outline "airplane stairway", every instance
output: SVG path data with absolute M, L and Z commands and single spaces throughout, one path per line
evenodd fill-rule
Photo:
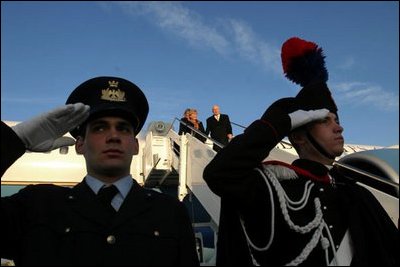
M 219 143 L 209 138 L 204 143 L 188 133 L 180 136 L 175 132 L 172 126 L 174 122 L 180 120 L 176 119 L 171 125 L 160 121 L 151 124 L 147 133 L 145 147 L 142 155 L 142 165 L 144 185 L 151 188 L 155 188 L 165 193 L 172 194 L 178 197 L 186 206 L 189 212 L 195 230 L 196 242 L 198 242 L 198 252 L 201 265 L 215 265 L 215 250 L 218 230 L 220 203 L 220 198 L 213 193 L 208 187 L 203 179 L 203 170 L 216 154 L 212 146 Z M 281 141 L 276 148 L 271 151 L 270 155 L 267 159 L 274 160 L 281 160 L 289 163 L 297 157 L 291 145 Z
M 143 169 L 144 185 L 147 187 L 175 186 L 178 197 L 181 201 L 189 194 L 193 194 L 211 217 L 212 223 L 218 226 L 219 219 L 220 199 L 208 187 L 203 179 L 203 170 L 216 154 L 212 148 L 214 143 L 219 144 L 210 138 L 204 143 L 188 133 L 180 136 L 173 129 L 172 124 L 180 119 L 175 119 L 173 123 L 168 124 L 160 121 L 150 125 L 146 137 L 146 145 L 143 154 Z M 292 146 L 288 143 L 282 142 L 275 147 L 271 152 L 267 160 L 280 160 L 290 163 L 297 157 Z

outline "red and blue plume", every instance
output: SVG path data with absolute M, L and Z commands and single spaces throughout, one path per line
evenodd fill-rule
M 304 87 L 305 86 L 315 82 L 327 82 L 328 78 L 328 73 L 326 67 L 322 49 L 315 43 L 303 40 L 297 37 L 292 37 L 283 44 L 281 54 L 282 64 L 285 75 L 288 79 Z

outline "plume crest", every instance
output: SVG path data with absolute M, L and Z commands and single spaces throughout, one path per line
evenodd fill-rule
M 327 82 L 328 78 L 328 73 L 325 64 L 325 57 L 321 48 L 315 43 L 303 40 L 297 37 L 292 37 L 285 42 L 282 46 L 281 57 L 282 61 L 283 71 L 288 79 L 304 87 L 309 84 L 316 82 Z

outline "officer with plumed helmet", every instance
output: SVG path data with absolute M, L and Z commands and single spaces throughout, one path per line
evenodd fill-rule
M 221 205 L 217 249 L 217 265 L 269 265 L 273 266 L 292 265 L 317 266 L 338 265 L 374 265 L 397 266 L 399 262 L 399 251 L 398 229 L 375 197 L 366 189 L 344 175 L 333 165 L 335 158 L 342 154 L 344 145 L 343 128 L 339 122 L 338 109 L 327 85 L 328 76 L 321 48 L 317 44 L 293 36 L 282 45 L 282 61 L 285 77 L 302 86 L 297 96 L 279 99 L 266 109 L 261 118 L 253 122 L 242 134 L 237 136 L 217 154 L 204 170 L 203 177 L 211 190 L 221 198 Z M 291 163 L 271 160 L 264 161 L 274 148 L 287 135 L 300 157 Z

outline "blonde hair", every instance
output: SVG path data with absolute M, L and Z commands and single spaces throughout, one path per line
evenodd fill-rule
M 189 114 L 197 113 L 196 114 L 198 113 L 196 109 L 190 109 L 189 112 Z
M 199 129 L 199 123 L 198 119 L 194 119 L 194 121 L 191 117 L 192 114 L 196 114 L 197 115 L 198 113 L 196 109 L 190 109 L 189 116 L 189 120 L 192 124 L 193 122 L 194 127 L 197 129 Z

